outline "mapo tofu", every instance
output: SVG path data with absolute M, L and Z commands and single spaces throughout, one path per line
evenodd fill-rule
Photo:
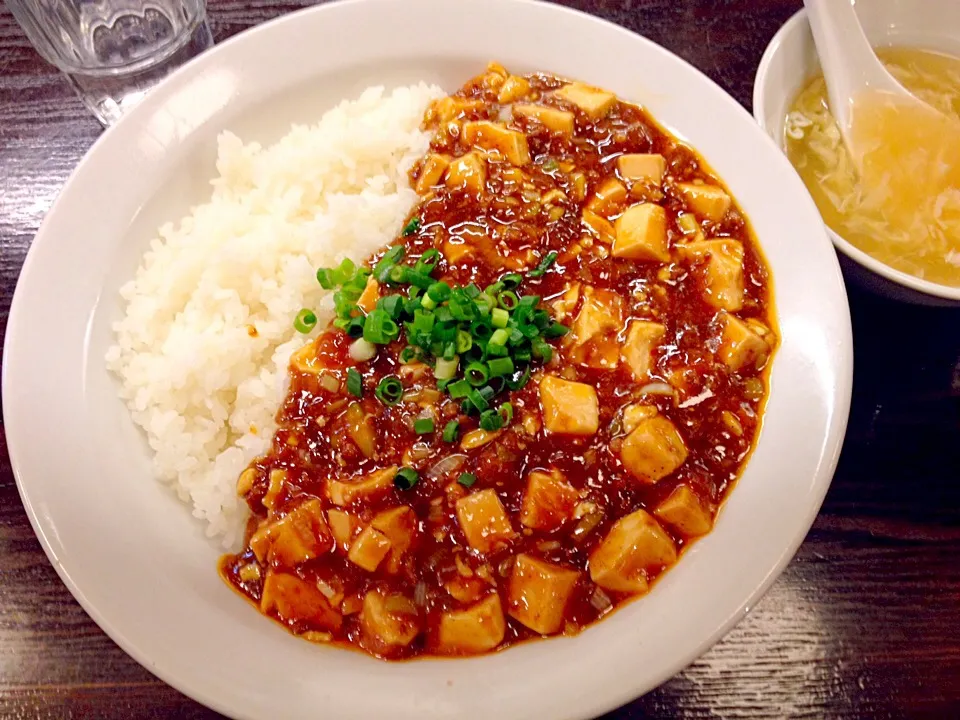
M 290 360 L 290 385 L 271 450 L 243 473 L 237 487 L 251 509 L 246 546 L 220 562 L 223 578 L 269 616 L 309 640 L 355 647 L 382 658 L 485 653 L 536 637 L 576 633 L 631 599 L 645 594 L 693 540 L 709 532 L 723 500 L 745 465 L 760 427 L 770 363 L 777 341 L 769 273 L 746 220 L 725 186 L 692 150 L 665 132 L 642 110 L 601 89 L 543 74 L 518 76 L 493 63 L 459 91 L 432 104 L 423 122 L 434 137 L 429 152 L 411 169 L 410 182 L 420 199 L 394 243 L 359 268 L 348 262 L 318 271 L 320 284 L 334 291 L 335 319 Z

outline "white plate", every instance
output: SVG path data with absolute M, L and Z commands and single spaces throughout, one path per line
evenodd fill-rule
M 2 372 L 8 444 L 24 505 L 51 561 L 76 598 L 106 632 L 149 670 L 197 700 L 236 718 L 461 718 L 579 718 L 596 715 L 653 688 L 692 661 L 743 616 L 792 557 L 816 515 L 835 468 L 849 408 L 852 368 L 850 317 L 838 264 L 814 205 L 784 157 L 741 107 L 700 73 L 658 46 L 613 25 L 552 5 L 512 0 L 353 0 L 297 12 L 228 41 L 175 74 L 99 140 L 77 169 L 43 223 L 26 261 L 11 310 Z M 477 659 L 386 663 L 352 652 L 310 645 L 275 627 L 223 584 L 214 567 L 218 555 L 186 508 L 149 476 L 144 444 L 133 427 L 102 362 L 118 307 L 117 288 L 129 277 L 160 220 L 179 217 L 202 196 L 214 171 L 215 137 L 225 127 L 267 142 L 370 84 L 395 85 L 425 78 L 453 90 L 492 58 L 517 71 L 545 70 L 599 84 L 648 107 L 659 120 L 693 143 L 726 181 L 751 219 L 771 265 L 783 342 L 773 366 L 771 395 L 759 446 L 710 535 L 694 546 L 649 595 L 576 637 L 535 642 Z

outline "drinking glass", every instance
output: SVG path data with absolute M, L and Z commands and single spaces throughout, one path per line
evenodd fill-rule
M 206 17 L 204 0 L 6 0 L 7 5 L 41 56 L 61 70 L 87 106 L 104 126 L 112 124 L 168 73 L 213 44 Z

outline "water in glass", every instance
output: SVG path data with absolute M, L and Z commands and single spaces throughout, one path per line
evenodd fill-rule
M 63 71 L 84 102 L 104 126 L 112 124 L 169 72 L 212 45 L 212 38 L 205 14 L 204 0 L 6 0 L 7 4 L 37 50 L 48 61 Z

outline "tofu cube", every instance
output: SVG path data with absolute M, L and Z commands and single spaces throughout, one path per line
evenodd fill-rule
M 666 168 L 665 159 L 661 154 L 625 154 L 617 158 L 617 166 L 620 177 L 628 183 L 640 183 L 660 187 Z
M 569 341 L 576 345 L 581 345 L 608 334 L 615 334 L 622 328 L 623 318 L 623 299 L 615 292 L 586 285 L 581 287 L 581 292 L 583 300 L 569 335 Z
M 500 153 L 512 164 L 516 166 L 529 165 L 530 157 L 526 136 L 521 132 L 509 129 L 500 124 L 489 121 L 472 121 L 464 124 L 463 131 L 463 138 L 466 143 L 490 151 L 496 151 Z
M 587 203 L 587 209 L 602 215 L 609 215 L 614 213 L 627 199 L 627 189 L 620 181 L 615 178 L 610 178 L 604 181 L 596 191 L 593 198 Z
M 446 96 L 433 102 L 428 112 L 428 118 L 443 124 L 448 123 L 453 120 L 458 119 L 481 112 L 484 108 L 484 103 L 479 100 L 450 96 Z
M 611 252 L 616 257 L 645 261 L 669 262 L 670 256 L 667 238 L 666 213 L 661 206 L 651 203 L 641 203 L 627 208 L 615 222 L 615 238 Z
M 662 340 L 666 332 L 666 327 L 659 323 L 642 320 L 632 320 L 629 325 L 623 347 L 623 358 L 637 381 L 647 381 L 653 363 L 652 358 L 652 352 Z
M 598 214 L 590 210 L 585 208 L 582 212 L 581 218 L 582 224 L 586 227 L 593 237 L 606 245 L 610 245 L 614 242 L 615 232 L 614 226 L 610 221 Z
M 526 79 L 519 76 L 509 75 L 500 88 L 498 96 L 498 102 L 502 104 L 512 103 L 526 96 L 530 90 L 530 84 Z
M 371 522 L 371 526 L 389 539 L 391 545 L 390 550 L 384 565 L 387 572 L 395 574 L 400 571 L 404 555 L 409 550 L 417 535 L 420 522 L 412 508 L 405 506 L 383 511 L 376 515 Z
M 616 336 L 623 327 L 624 304 L 622 298 L 615 292 L 583 285 L 581 293 L 583 300 L 570 332 L 565 338 L 564 343 L 573 347 L 570 356 L 575 363 L 599 369 L 611 370 L 616 368 L 620 359 L 620 346 Z
M 695 492 L 688 485 L 680 484 L 663 500 L 656 507 L 652 512 L 656 517 L 684 537 L 689 538 L 703 535 L 710 531 L 713 523 L 712 513 Z
M 341 481 L 331 480 L 327 482 L 325 489 L 328 499 L 337 506 L 344 506 L 349 505 L 358 500 L 369 500 L 382 496 L 393 488 L 393 481 L 398 469 L 396 465 L 369 474 L 361 479 L 352 479 L 348 481 Z
M 625 438 L 621 447 L 621 458 L 627 470 L 637 479 L 646 484 L 653 484 L 672 473 L 683 464 L 687 457 L 688 452 L 683 440 L 671 421 L 659 415 L 640 422 L 634 430 Z
M 649 582 L 662 569 L 676 562 L 677 554 L 674 542 L 651 515 L 642 509 L 625 516 L 613 524 L 608 533 L 589 556 L 589 573 L 594 583 L 606 589 L 618 592 L 643 593 L 648 590 Z
M 470 546 L 479 552 L 485 553 L 497 550 L 508 543 L 516 535 L 504 508 L 494 489 L 485 489 L 471 494 L 458 500 L 456 504 L 456 512 L 460 526 Z
M 633 403 L 623 407 L 621 413 L 623 431 L 627 434 L 631 433 L 644 420 L 654 417 L 658 415 L 658 410 L 655 406 Z
M 534 119 L 550 131 L 566 137 L 572 137 L 575 131 L 575 115 L 571 112 L 539 105 L 527 104 L 516 104 L 513 108 L 513 116 L 520 116 L 530 119 Z
M 579 301 L 581 292 L 581 283 L 567 284 L 561 296 L 552 302 L 551 306 L 558 321 L 564 320 L 573 313 Z
M 374 572 L 390 551 L 391 547 L 391 540 L 382 533 L 371 526 L 367 526 L 357 537 L 352 544 L 348 553 L 348 559 L 356 565 L 369 572 Z
M 363 291 L 357 301 L 357 305 L 361 311 L 368 314 L 375 308 L 380 296 L 379 289 L 379 282 L 371 275 L 368 279 Z
M 438 625 L 437 638 L 437 650 L 442 653 L 463 655 L 479 653 L 491 650 L 498 646 L 504 638 L 506 624 L 499 596 L 495 592 L 465 610 L 449 611 L 442 614 Z
M 443 254 L 448 263 L 456 263 L 465 258 L 473 255 L 474 249 L 472 245 L 465 243 L 461 238 L 452 238 L 444 243 L 443 250 Z
M 338 611 L 332 607 L 326 598 L 315 585 L 307 582 L 294 575 L 269 570 L 265 578 L 261 600 L 261 611 L 268 614 L 273 610 L 282 622 L 304 624 L 314 629 L 337 630 L 342 626 L 342 617 Z
M 366 649 L 380 656 L 389 657 L 410 644 L 422 629 L 416 606 L 409 598 L 399 594 L 384 595 L 377 591 L 368 591 L 364 597 L 359 619 L 361 634 L 361 642 Z
M 579 500 L 579 494 L 573 486 L 566 482 L 562 474 L 557 471 L 550 473 L 534 471 L 529 473 L 525 493 L 522 500 L 520 519 L 522 525 L 529 528 L 546 531 L 556 530 L 573 517 L 574 510 Z
M 582 383 L 566 380 L 550 375 L 545 375 L 539 385 L 540 400 L 544 424 L 547 431 L 558 434 L 590 436 L 596 433 L 599 425 L 599 410 L 597 394 L 592 386 Z
M 743 247 L 739 242 L 727 239 L 719 240 L 700 240 L 676 246 L 680 259 L 703 264 L 704 270 L 704 298 L 706 302 L 719 309 L 734 312 L 742 309 L 744 292 L 743 261 L 744 254 Z
M 722 188 L 712 185 L 704 185 L 692 183 L 677 183 L 676 189 L 683 200 L 695 214 L 713 222 L 718 222 L 725 216 L 731 205 L 731 198 Z
M 533 631 L 542 635 L 554 634 L 563 628 L 565 610 L 579 578 L 579 572 L 547 562 L 526 554 L 519 554 L 515 559 L 509 583 L 506 613 Z
M 770 346 L 762 336 L 753 328 L 733 315 L 723 312 L 720 317 L 720 321 L 722 329 L 718 356 L 734 373 L 745 367 L 749 369 L 759 369 L 763 367 L 770 353 Z M 762 327 L 758 322 L 755 328 Z
M 347 512 L 335 509 L 331 509 L 327 511 L 327 521 L 337 547 L 343 552 L 347 552 L 355 537 L 362 529 L 363 525 L 359 519 Z
M 327 552 L 333 547 L 333 538 L 325 520 L 320 500 L 314 498 L 301 504 L 282 518 L 260 530 L 251 538 L 251 546 L 260 561 L 264 561 L 264 555 L 268 561 L 290 568 Z
M 486 163 L 479 153 L 471 151 L 452 161 L 448 168 L 445 183 L 450 189 L 461 189 L 479 196 L 484 190 L 486 181 Z
M 420 196 L 424 195 L 433 187 L 440 183 L 451 161 L 450 157 L 441 154 L 433 153 L 429 153 L 421 166 L 420 174 L 416 182 L 415 190 Z
M 555 91 L 555 95 L 578 107 L 593 120 L 601 119 L 611 111 L 617 102 L 616 96 L 612 93 L 578 82 L 573 82 Z

